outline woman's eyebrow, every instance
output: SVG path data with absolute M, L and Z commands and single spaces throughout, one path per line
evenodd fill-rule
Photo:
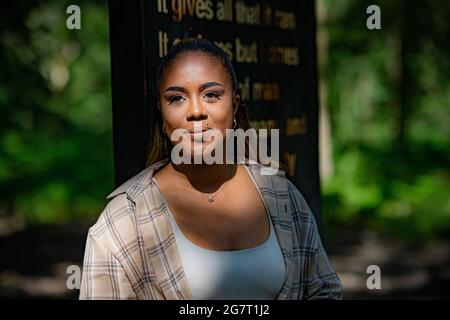
M 179 91 L 185 93 L 186 93 L 186 89 L 182 87 L 177 86 L 173 86 L 168 88 L 164 91 L 164 93 L 168 91 Z
M 199 89 L 202 91 L 210 87 L 215 86 L 222 86 L 223 88 L 223 84 L 216 82 L 208 82 L 202 84 Z M 176 91 L 184 93 L 187 93 L 187 91 L 184 87 L 176 86 L 172 86 L 163 91 L 165 92 L 164 93 L 168 91 Z
M 200 91 L 202 91 L 212 86 L 224 86 L 220 83 L 216 82 L 209 82 L 202 84 L 200 87 Z

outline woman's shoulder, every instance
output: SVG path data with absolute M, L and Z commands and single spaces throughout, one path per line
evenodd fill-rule
M 111 199 L 106 205 L 98 217 L 96 222 L 89 228 L 88 236 L 94 239 L 99 243 L 104 246 L 112 252 L 115 252 L 120 247 L 119 242 L 124 243 L 126 240 L 135 235 L 133 224 L 132 210 L 130 208 L 129 201 L 126 197 L 126 194 L 119 194 Z
M 288 190 L 288 186 L 290 185 L 290 181 L 286 176 L 286 172 L 282 169 L 276 166 L 270 166 L 256 162 L 248 163 L 245 165 L 248 169 L 251 175 L 259 187 L 263 189 L 270 190 L 274 192 L 287 194 Z
M 124 182 L 118 187 L 109 194 L 106 198 L 111 199 L 120 194 L 127 194 L 128 198 L 132 199 L 139 195 L 146 187 L 152 183 L 153 173 L 158 169 L 163 166 L 167 163 L 167 159 L 163 159 L 145 168 Z
M 97 220 L 89 230 L 89 236 L 94 238 L 106 246 L 110 246 L 113 251 L 119 250 L 124 243 L 130 243 L 137 238 L 137 232 L 139 216 L 138 208 L 141 208 L 140 202 L 144 203 L 148 205 L 148 201 L 141 201 L 144 191 L 149 190 L 153 190 L 152 185 L 152 178 L 155 164 L 144 169 L 124 182 L 111 192 L 106 198 L 108 201 Z M 155 198 L 150 195 L 148 199 Z
M 259 163 L 253 163 L 248 165 L 247 165 L 253 177 L 260 188 L 270 194 L 275 195 L 278 200 L 286 200 L 290 202 L 297 214 L 301 214 L 307 216 L 311 216 L 311 211 L 306 199 L 302 193 L 292 181 L 286 176 L 286 172 L 282 169 L 274 170 L 264 165 Z

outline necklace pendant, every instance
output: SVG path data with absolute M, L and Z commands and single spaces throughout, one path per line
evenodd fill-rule
M 209 202 L 213 202 L 214 201 L 214 197 L 212 195 L 208 195 L 208 200 Z

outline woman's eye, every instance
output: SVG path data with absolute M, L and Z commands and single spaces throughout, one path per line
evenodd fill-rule
M 168 97 L 169 105 L 173 103 L 178 104 L 179 104 L 182 98 L 182 96 L 170 96 L 172 97 Z
M 209 99 L 216 100 L 214 99 L 219 99 L 220 95 L 218 92 L 209 92 L 204 95 Z

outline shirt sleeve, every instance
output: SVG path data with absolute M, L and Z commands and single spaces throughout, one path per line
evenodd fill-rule
M 82 300 L 108 300 L 123 299 L 132 300 L 137 299 L 136 295 L 126 274 L 119 260 L 89 232 L 87 239 L 84 257 L 82 276 L 79 299 Z
M 300 231 L 301 235 L 299 239 L 304 270 L 302 270 L 301 282 L 304 287 L 304 292 L 303 299 L 342 299 L 342 285 L 340 280 L 330 262 L 321 240 L 318 230 L 315 218 L 306 201 L 296 187 L 289 181 L 288 184 L 289 193 L 294 195 L 293 199 L 294 211 L 294 222 Z
M 305 299 L 342 299 L 342 285 L 335 271 L 330 263 L 326 253 L 321 242 L 321 240 L 316 228 L 315 226 L 313 233 L 314 245 L 313 253 L 308 264 L 307 283 L 305 294 Z M 314 222 L 314 217 L 311 218 Z

